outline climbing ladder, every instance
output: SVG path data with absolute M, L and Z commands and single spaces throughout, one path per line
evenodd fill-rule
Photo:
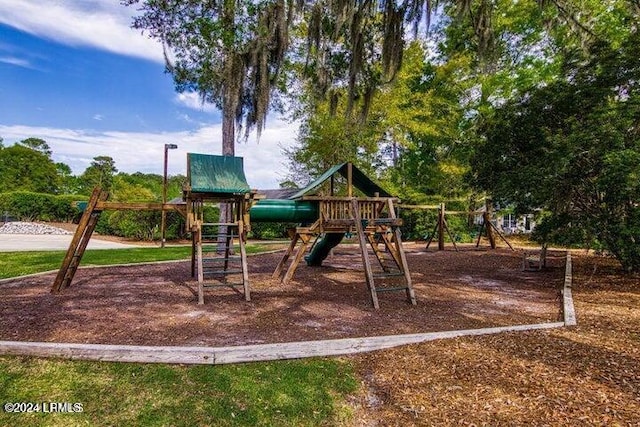
M 292 278 L 307 249 L 314 245 L 310 244 L 322 233 L 355 233 L 357 236 L 365 273 L 367 287 L 374 308 L 379 309 L 378 292 L 405 291 L 409 301 L 415 305 L 416 301 L 405 253 L 402 244 L 400 228 L 402 221 L 396 216 L 392 198 L 355 198 L 305 197 L 304 200 L 315 200 L 319 202 L 320 219 L 308 227 L 297 227 L 292 235 L 292 239 L 288 249 L 274 271 L 273 278 L 279 278 L 294 250 L 295 255 L 282 280 L 286 285 Z M 374 271 L 371 258 L 372 253 L 378 262 L 382 271 Z M 385 208 L 387 212 L 387 218 L 379 217 Z M 390 281 L 397 282 L 389 285 Z M 299 248 L 295 250 L 299 242 Z
M 205 288 L 228 287 L 236 290 L 242 285 L 245 300 L 250 302 L 250 293 L 246 255 L 244 223 L 242 221 L 226 223 L 204 223 L 193 233 L 194 239 L 197 268 L 198 292 L 198 304 L 204 304 L 204 292 Z
M 97 209 L 98 203 L 106 200 L 108 196 L 107 192 L 102 191 L 100 187 L 95 187 L 85 210 L 84 211 L 76 230 L 51 289 L 51 292 L 56 293 L 70 286 L 99 218 L 102 211 Z
M 187 228 L 192 232 L 192 276 L 197 278 L 199 304 L 204 304 L 204 289 L 215 287 L 229 287 L 237 291 L 241 285 L 245 301 L 250 301 L 250 291 L 246 253 L 246 237 L 250 227 L 249 211 L 257 192 L 251 189 L 247 183 L 243 168 L 243 159 L 239 157 L 210 155 L 187 153 L 187 182 L 183 189 L 183 197 L 186 201 Z M 204 208 L 207 203 L 219 204 L 225 218 L 219 222 L 206 222 L 204 216 Z

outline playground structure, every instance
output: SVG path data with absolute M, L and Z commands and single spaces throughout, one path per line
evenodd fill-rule
M 397 199 L 391 196 L 350 163 L 334 166 L 308 186 L 287 200 L 265 199 L 257 202 L 257 191 L 250 189 L 245 177 L 242 158 L 188 153 L 187 158 L 187 181 L 183 193 L 184 204 L 134 203 L 107 202 L 108 194 L 96 187 L 87 204 L 51 290 L 57 292 L 69 287 L 102 211 L 107 210 L 175 210 L 185 217 L 192 239 L 191 274 L 198 279 L 198 304 L 204 304 L 204 292 L 206 288 L 224 286 L 237 290 L 241 287 L 245 300 L 250 302 L 250 288 L 245 245 L 251 222 L 296 222 L 301 224 L 291 231 L 291 244 L 273 273 L 274 278 L 280 277 L 287 262 L 300 242 L 299 247 L 283 279 L 284 284 L 290 281 L 309 247 L 310 252 L 306 259 L 308 266 L 320 266 L 333 247 L 339 244 L 345 235 L 357 234 L 368 289 L 373 306 L 379 308 L 377 292 L 405 291 L 408 299 L 414 305 L 416 301 L 399 229 L 403 221 L 396 216 L 394 204 Z M 204 217 L 204 206 L 209 203 L 219 203 L 226 212 L 225 221 L 206 223 Z M 346 179 L 345 196 L 335 196 L 337 173 Z M 328 180 L 331 184 L 329 195 L 312 194 Z M 369 251 L 369 246 L 383 271 L 374 273 Z M 401 284 L 377 286 L 375 280 L 399 280 Z M 365 197 L 354 197 L 354 189 L 360 190 Z
M 466 216 L 482 213 L 482 222 L 479 229 L 476 244 L 476 248 L 480 246 L 480 242 L 484 232 L 491 248 L 496 250 L 496 233 L 513 252 L 513 246 L 493 222 L 490 210 L 482 211 L 447 211 L 444 202 L 436 206 L 428 205 L 401 205 L 402 208 L 426 210 L 438 210 L 438 217 L 433 229 L 427 240 L 426 249 L 428 249 L 437 234 L 438 246 L 439 251 L 445 250 L 445 232 L 449 237 L 453 245 L 456 252 L 458 252 L 458 247 L 455 239 L 450 230 L 446 216 L 447 214 L 452 215 L 468 215 Z
M 173 210 L 186 217 L 185 205 L 154 203 L 131 203 L 107 202 L 108 194 L 97 185 L 94 189 L 87 204 L 83 208 L 83 212 L 71 242 L 63 260 L 57 275 L 51 288 L 51 292 L 56 293 L 70 286 L 90 239 L 99 219 L 101 213 L 106 210 Z
M 405 291 L 408 300 L 415 305 L 416 301 L 399 228 L 403 221 L 396 216 L 394 204 L 398 199 L 391 196 L 351 163 L 343 163 L 328 170 L 315 181 L 286 200 L 261 200 L 251 208 L 251 221 L 291 221 L 304 223 L 290 231 L 291 243 L 273 273 L 273 278 L 280 278 L 291 256 L 296 252 L 282 279 L 285 284 L 290 281 L 303 258 L 309 266 L 320 266 L 334 247 L 341 243 L 345 235 L 357 235 L 367 286 L 373 306 L 379 309 L 378 292 Z M 336 179 L 339 174 L 346 180 L 343 196 L 336 196 Z M 369 247 L 382 270 L 374 272 Z M 318 189 L 329 182 L 329 193 L 325 195 L 318 194 Z M 377 282 L 382 280 L 401 282 L 377 286 Z M 357 197 L 353 194 L 356 189 L 363 193 L 365 197 Z M 310 253 L 305 257 L 308 248 Z
M 243 167 L 243 159 L 239 157 L 217 156 L 189 153 L 187 157 L 187 183 L 183 192 L 183 197 L 186 202 L 186 217 L 187 227 L 192 233 L 192 277 L 197 273 L 198 293 L 198 304 L 204 304 L 204 288 L 224 286 L 234 288 L 242 286 L 245 301 L 250 301 L 250 291 L 245 243 L 250 226 L 248 213 L 256 195 L 256 191 L 251 189 L 247 183 Z M 220 203 L 221 209 L 226 210 L 224 222 L 207 223 L 204 219 L 204 207 L 206 203 Z M 232 281 L 239 276 L 241 281 Z

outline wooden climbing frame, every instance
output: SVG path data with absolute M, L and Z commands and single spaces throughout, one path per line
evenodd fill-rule
M 51 292 L 56 293 L 70 286 L 101 214 L 105 210 L 175 210 L 185 217 L 185 213 L 181 205 L 154 203 L 130 203 L 108 202 L 108 194 L 98 186 L 95 187 L 79 222 L 73 237 L 54 282 L 51 288 Z
M 219 195 L 192 193 L 187 189 L 184 194 L 187 201 L 187 226 L 192 235 L 192 276 L 197 277 L 198 289 L 198 304 L 204 304 L 204 292 L 205 288 L 228 287 L 236 290 L 241 286 L 245 301 L 250 301 L 250 290 L 246 252 L 246 242 L 247 234 L 250 229 L 249 216 L 249 210 L 254 199 L 255 191 L 244 194 Z M 223 208 L 228 210 L 229 216 L 225 222 L 206 223 L 204 219 L 204 207 L 206 203 L 220 203 Z
M 399 229 L 403 221 L 396 217 L 394 203 L 397 199 L 385 197 L 364 198 L 344 197 L 304 196 L 301 200 L 318 202 L 319 206 L 319 219 L 309 226 L 297 227 L 291 237 L 291 243 L 273 273 L 273 278 L 280 278 L 289 258 L 296 252 L 282 279 L 282 283 L 287 283 L 292 279 L 299 264 L 313 241 L 323 234 L 344 234 L 349 233 L 357 235 L 365 273 L 366 283 L 374 309 L 379 309 L 378 292 L 405 291 L 409 301 L 415 305 L 416 299 Z M 377 285 L 380 280 L 399 278 L 402 283 L 393 285 Z M 371 260 L 371 253 L 375 257 L 381 270 L 374 272 Z

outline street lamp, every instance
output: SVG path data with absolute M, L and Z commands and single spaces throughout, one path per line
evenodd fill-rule
M 175 144 L 164 144 L 164 166 L 163 185 L 162 202 L 161 225 L 161 247 L 164 248 L 165 247 L 166 219 L 166 213 L 165 206 L 167 202 L 167 178 L 168 156 L 168 150 L 172 149 L 176 149 L 179 147 Z

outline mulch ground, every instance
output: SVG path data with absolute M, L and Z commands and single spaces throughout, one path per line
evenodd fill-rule
M 560 321 L 560 293 L 564 272 L 564 259 L 558 257 L 550 268 L 542 272 L 521 272 L 521 253 L 502 249 L 493 251 L 468 247 L 460 252 L 425 251 L 423 245 L 408 245 L 408 260 L 418 302 L 417 306 L 408 305 L 404 292 L 379 293 L 380 310 L 373 310 L 365 284 L 361 260 L 357 247 L 341 245 L 322 267 L 299 266 L 293 281 L 285 286 L 270 277 L 282 253 L 248 257 L 253 300 L 246 303 L 241 295 L 227 288 L 216 288 L 205 291 L 205 305 L 197 305 L 197 287 L 190 277 L 190 262 L 184 262 L 137 266 L 79 269 L 71 287 L 58 294 L 48 293 L 55 274 L 14 280 L 0 285 L 0 340 L 152 345 L 201 345 L 216 346 L 385 335 Z
M 574 257 L 574 280 L 573 293 L 578 323 L 576 327 L 437 341 L 352 357 L 363 379 L 363 394 L 356 403 L 360 409 L 356 425 L 460 425 L 489 426 L 535 425 L 544 426 L 569 425 L 640 426 L 640 277 L 624 275 L 614 261 L 604 258 L 579 255 Z

